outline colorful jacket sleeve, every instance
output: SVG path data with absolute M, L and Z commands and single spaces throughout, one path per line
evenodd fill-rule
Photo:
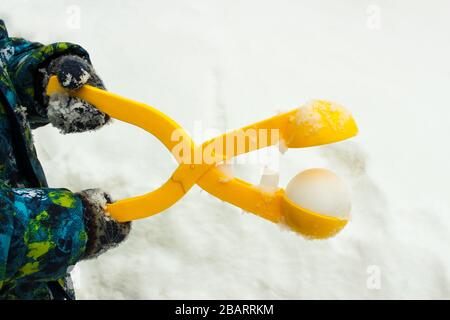
M 16 291 L 25 284 L 47 282 L 61 279 L 66 276 L 68 267 L 75 264 L 82 256 L 85 250 L 87 236 L 84 225 L 82 204 L 80 199 L 72 193 L 64 189 L 37 189 L 20 188 L 16 189 L 0 189 L 0 298 L 19 295 Z
M 36 42 L 32 42 L 19 38 L 9 38 L 8 48 L 11 54 L 8 60 L 8 72 L 10 76 L 21 102 L 26 109 L 30 126 L 34 128 L 44 125 L 48 123 L 47 113 L 43 97 L 44 92 L 43 81 L 43 73 L 39 71 L 47 66 L 51 60 L 63 55 L 70 54 L 77 55 L 90 61 L 88 53 L 81 46 L 67 42 L 63 42 L 45 45 Z

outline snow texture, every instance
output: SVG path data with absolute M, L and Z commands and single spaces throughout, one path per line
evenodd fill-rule
M 295 118 L 296 123 L 298 126 L 302 126 L 308 129 L 308 134 L 313 134 L 322 129 L 325 123 L 333 127 L 333 129 L 338 130 L 344 126 L 346 122 L 350 119 L 350 113 L 345 108 L 341 106 L 336 103 L 332 102 L 329 108 L 324 105 L 319 101 L 311 101 L 298 109 Z M 337 114 L 337 120 L 332 119 L 329 111 L 333 114 Z
M 212 0 L 138 1 L 124 9 L 123 2 L 116 0 L 82 1 L 39 1 L 39 5 L 23 0 L 3 0 L 0 11 L 12 34 L 47 43 L 63 40 L 81 44 L 89 50 L 95 68 L 112 92 L 152 105 L 171 116 L 190 132 L 199 120 L 204 128 L 235 129 L 275 115 L 279 108 L 288 111 L 312 99 L 324 99 L 338 102 L 351 110 L 360 128 L 360 134 L 351 140 L 327 146 L 291 150 L 280 156 L 280 186 L 284 187 L 298 172 L 315 167 L 324 167 L 333 171 L 349 185 L 352 196 L 352 220 L 336 237 L 323 241 L 309 241 L 291 232 L 281 232 L 280 227 L 218 200 L 195 187 L 179 202 L 165 212 L 135 223 L 128 241 L 96 259 L 79 263 L 72 272 L 78 298 L 128 299 L 202 298 L 317 299 L 450 298 L 450 214 L 450 198 L 448 192 L 450 154 L 448 146 L 450 110 L 450 43 L 448 39 L 450 3 L 446 0 L 426 1 L 331 1 L 222 1 Z M 161 185 L 178 166 L 160 142 L 143 131 L 118 121 L 95 132 L 61 136 L 55 128 L 48 126 L 34 131 L 38 152 L 51 186 L 80 190 L 99 186 L 118 199 L 147 192 Z M 234 174 L 256 184 L 260 182 L 261 166 L 237 164 Z M 76 6 L 81 15 L 76 18 L 71 6 Z
M 45 88 L 48 81 L 49 75 L 57 75 L 59 80 L 64 87 L 71 90 L 77 89 L 87 83 L 97 87 L 104 88 L 102 81 L 96 74 L 94 69 L 87 60 L 78 56 L 70 54 L 66 54 L 52 60 L 46 68 L 42 68 L 41 70 L 44 74 L 44 79 L 43 84 Z
M 52 125 L 59 129 L 61 133 L 68 133 L 81 132 L 98 129 L 107 123 L 110 118 L 88 103 L 76 97 L 71 97 L 64 93 L 57 93 L 50 96 L 48 104 L 47 113 L 49 119 Z

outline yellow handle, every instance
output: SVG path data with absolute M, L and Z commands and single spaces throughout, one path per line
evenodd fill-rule
M 217 163 L 235 156 L 282 142 L 288 147 L 305 147 L 341 141 L 357 134 L 357 127 L 352 117 L 342 109 L 327 101 L 318 100 L 305 111 L 313 114 L 309 122 L 298 118 L 300 111 L 296 109 L 253 124 L 209 140 L 197 148 L 187 133 L 174 121 L 166 115 L 152 107 L 85 84 L 81 89 L 69 93 L 87 101 L 112 117 L 142 128 L 159 139 L 173 155 L 180 165 L 168 180 L 159 188 L 146 194 L 118 201 L 107 206 L 107 210 L 117 221 L 128 221 L 148 217 L 167 209 L 181 198 L 195 184 L 218 198 L 275 223 L 284 222 L 296 231 L 313 238 L 324 238 L 335 234 L 346 224 L 347 220 L 330 217 L 309 211 L 293 203 L 286 197 L 283 188 L 271 193 L 262 191 L 257 187 L 242 180 L 228 176 L 216 167 Z M 60 92 L 67 92 L 59 84 L 55 76 L 50 78 L 47 90 L 48 95 Z M 229 141 L 239 138 L 240 134 L 250 131 L 256 132 L 254 136 L 244 136 L 244 144 L 233 144 L 228 148 Z M 203 154 L 206 149 L 211 156 L 206 163 L 202 156 L 199 163 L 193 162 L 195 154 Z M 184 146 L 184 151 L 188 150 L 188 154 L 175 152 L 180 146 Z M 279 134 L 273 137 L 268 133 L 275 129 Z M 216 145 L 222 147 L 219 153 Z M 264 130 L 264 135 L 258 134 Z

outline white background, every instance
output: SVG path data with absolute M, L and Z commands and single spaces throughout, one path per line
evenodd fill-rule
M 316 97 L 336 101 L 351 110 L 361 130 L 357 138 L 331 146 L 288 151 L 280 159 L 280 183 L 282 187 L 298 172 L 311 167 L 326 167 L 338 173 L 350 185 L 353 200 L 352 221 L 337 237 L 323 241 L 310 241 L 216 199 L 195 187 L 181 201 L 165 212 L 146 220 L 136 222 L 130 239 L 118 248 L 93 261 L 79 263 L 73 273 L 78 298 L 147 299 L 185 298 L 267 298 L 271 299 L 338 298 L 450 298 L 449 171 L 450 103 L 450 2 L 443 1 L 331 1 L 194 0 L 160 1 L 34 1 L 2 0 L 0 12 L 11 34 L 45 43 L 64 41 L 79 43 L 90 52 L 93 63 L 109 89 L 124 96 L 153 105 L 169 115 L 190 131 L 199 123 L 206 129 L 226 130 L 240 127 L 275 114 L 281 110 L 290 110 Z M 73 191 L 100 186 L 118 199 L 151 191 L 168 178 L 176 166 L 170 155 L 156 139 L 141 130 L 117 121 L 95 133 L 62 136 L 50 126 L 35 131 L 36 147 L 52 187 L 67 187 Z M 262 171 L 258 165 L 239 165 L 235 174 L 257 183 Z

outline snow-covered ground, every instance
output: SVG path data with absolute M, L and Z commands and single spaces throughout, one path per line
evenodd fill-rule
M 337 101 L 351 110 L 361 129 L 357 138 L 330 146 L 287 151 L 280 159 L 280 184 L 284 187 L 297 172 L 312 167 L 325 167 L 339 174 L 351 187 L 353 201 L 352 222 L 335 238 L 323 241 L 310 241 L 216 199 L 195 186 L 182 201 L 165 212 L 134 224 L 134 231 L 126 243 L 96 260 L 80 263 L 73 272 L 78 298 L 147 299 L 184 298 L 267 298 L 271 299 L 342 298 L 450 298 L 450 192 L 450 155 L 448 140 L 450 136 L 450 44 L 448 40 L 450 3 L 445 0 L 423 1 L 363 1 L 221 0 L 128 1 L 100 0 L 94 1 L 2 0 L 0 14 L 13 34 L 46 43 L 64 40 L 79 43 L 89 50 L 95 66 L 111 91 L 153 105 L 169 115 L 191 132 L 200 126 L 205 134 L 239 127 L 295 107 L 317 97 Z M 76 190 L 101 186 L 118 199 L 152 190 L 168 178 L 176 166 L 170 155 L 155 138 L 136 128 L 117 122 L 94 133 L 63 136 L 49 126 L 34 132 L 38 151 L 51 185 Z M 237 165 L 235 174 L 257 184 L 262 170 L 257 164 Z

